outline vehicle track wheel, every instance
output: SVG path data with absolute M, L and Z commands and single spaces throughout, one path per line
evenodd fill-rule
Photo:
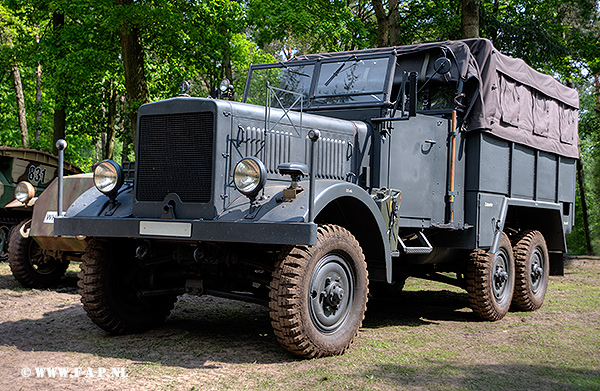
M 84 309 L 92 321 L 103 330 L 113 334 L 123 334 L 143 332 L 163 322 L 169 315 L 177 299 L 175 295 L 158 296 L 143 298 L 138 297 L 138 292 L 141 286 L 142 270 L 134 254 L 134 249 L 115 239 L 110 242 L 98 239 L 92 239 L 89 244 L 82 258 L 81 269 L 78 285 Z
M 341 354 L 350 346 L 356 336 L 364 318 L 368 292 L 368 276 L 363 252 L 358 242 L 350 232 L 343 228 L 335 225 L 325 225 L 318 228 L 317 244 L 313 246 L 296 246 L 281 256 L 273 273 L 270 296 L 270 314 L 275 334 L 285 349 L 298 356 L 308 358 L 327 356 Z
M 540 231 L 527 231 L 518 239 L 514 248 L 515 266 L 515 290 L 512 303 L 517 308 L 524 311 L 533 311 L 539 309 L 542 305 L 546 294 L 549 276 L 549 259 L 547 246 L 544 238 Z
M 467 289 L 470 306 L 477 315 L 486 320 L 493 321 L 499 320 L 505 316 L 509 309 L 511 304 L 515 282 L 515 267 L 512 246 L 507 236 L 503 232 L 498 251 L 494 254 L 477 249 L 471 253 L 467 270 Z
M 45 253 L 39 245 L 29 234 L 31 220 L 25 220 L 20 223 L 12 230 L 8 252 L 8 261 L 13 275 L 18 282 L 24 286 L 30 288 L 47 288 L 57 283 L 65 273 L 70 261 L 59 258 L 55 258 Z

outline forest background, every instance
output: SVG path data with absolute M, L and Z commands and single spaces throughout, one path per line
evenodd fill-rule
M 578 172 L 576 228 L 568 238 L 569 249 L 573 254 L 600 253 L 600 0 L 221 0 L 0 0 L 0 145 L 35 147 L 52 153 L 56 139 L 65 138 L 69 144 L 66 158 L 86 170 L 101 159 L 134 160 L 135 118 L 142 103 L 176 96 L 183 79 L 191 83 L 190 96 L 208 97 L 225 77 L 235 85 L 234 99 L 240 99 L 250 64 L 284 61 L 302 54 L 389 46 L 477 37 L 489 38 L 502 53 L 523 59 L 535 69 L 552 75 L 565 84 L 577 89 L 580 95 L 579 130 L 581 156 Z

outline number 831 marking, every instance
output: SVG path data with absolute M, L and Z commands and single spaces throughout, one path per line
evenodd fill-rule
M 28 176 L 28 180 L 31 182 L 39 183 L 43 184 L 45 182 L 46 168 L 41 168 L 40 166 L 34 167 L 36 166 L 30 166 L 29 169 Z

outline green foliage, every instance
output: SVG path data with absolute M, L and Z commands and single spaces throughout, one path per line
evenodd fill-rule
M 52 152 L 55 107 L 65 108 L 66 114 L 67 159 L 86 168 L 102 157 L 103 144 L 108 125 L 110 85 L 117 93 L 115 150 L 125 159 L 133 159 L 133 140 L 128 112 L 140 103 L 128 100 L 125 84 L 120 34 L 134 27 L 140 30 L 150 101 L 177 96 L 182 80 L 191 82 L 190 95 L 207 97 L 226 76 L 235 86 L 234 99 L 241 99 L 249 65 L 289 59 L 295 55 L 318 52 L 359 49 L 376 46 L 378 25 L 371 0 L 148 0 L 124 1 L 125 5 L 117 5 L 115 0 L 4 0 L 0 6 L 0 144 L 20 146 L 16 102 L 10 69 L 15 63 L 21 72 L 29 133 L 30 145 Z M 480 10 L 481 36 L 491 39 L 500 51 L 521 58 L 537 69 L 573 83 L 580 92 L 582 101 L 580 124 L 581 151 L 586 175 L 586 191 L 596 251 L 600 251 L 600 182 L 600 124 L 592 76 L 600 74 L 600 19 L 597 0 L 482 0 Z M 407 44 L 460 38 L 461 0 L 411 0 L 398 2 L 399 10 L 389 16 L 400 25 L 400 42 Z M 569 246 L 576 252 L 582 252 L 580 216 L 575 231 L 569 238 Z M 36 99 L 36 72 L 41 65 L 41 102 Z
M 399 2 L 400 6 L 400 16 L 402 27 L 402 40 L 403 44 L 408 44 L 449 40 L 461 39 L 460 26 L 461 26 L 460 13 L 461 2 L 458 0 L 443 0 L 439 1 L 423 0 L 416 0 L 407 2 Z
M 303 54 L 309 52 L 348 50 L 373 46 L 376 37 L 375 32 L 377 27 L 368 1 L 323 0 L 310 1 L 302 0 L 281 1 L 273 0 L 250 0 L 248 8 L 248 19 L 254 31 L 253 37 L 259 45 L 264 48 L 275 42 L 279 44 L 269 51 L 273 54 L 288 59 L 295 54 Z

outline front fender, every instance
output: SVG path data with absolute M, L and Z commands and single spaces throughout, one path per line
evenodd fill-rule
M 385 277 L 390 283 L 392 280 L 391 250 L 387 232 L 387 228 L 380 210 L 370 195 L 362 188 L 352 183 L 329 180 L 318 180 L 315 185 L 314 215 L 317 223 L 333 223 L 342 225 L 349 229 L 360 242 L 366 257 L 378 263 L 385 264 Z M 282 182 L 278 184 L 270 184 L 265 187 L 263 199 L 258 202 L 258 206 L 251 208 L 248 199 L 242 196 L 235 199 L 223 213 L 217 219 L 221 221 L 233 221 L 238 220 L 269 222 L 308 222 L 309 210 L 308 200 L 309 196 L 308 180 L 300 183 L 304 188 L 293 201 L 282 201 L 282 191 L 290 184 Z M 340 211 L 333 220 L 329 218 L 332 209 Z
M 67 210 L 65 216 L 68 217 L 91 217 L 108 216 L 118 218 L 132 216 L 133 194 L 133 187 L 130 185 L 125 185 L 120 191 L 113 206 L 109 206 L 110 201 L 108 197 L 102 193 L 93 186 L 76 199 Z
M 388 236 L 388 229 L 379 208 L 369 193 L 355 184 L 344 182 L 339 182 L 322 188 L 316 187 L 315 210 L 314 214 L 319 221 L 322 217 L 326 223 L 331 210 L 335 211 L 335 215 L 341 215 L 343 224 L 350 230 L 359 241 L 367 259 L 370 270 L 369 272 L 372 278 L 379 279 L 383 277 L 375 276 L 375 271 L 383 267 L 382 261 L 384 261 L 385 269 L 385 278 L 388 283 L 392 282 L 391 248 Z

